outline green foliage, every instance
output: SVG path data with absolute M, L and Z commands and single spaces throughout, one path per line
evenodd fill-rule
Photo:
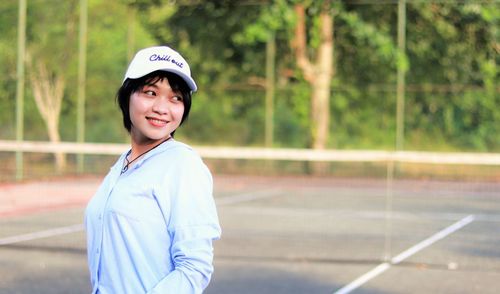
M 310 125 L 309 117 L 310 115 L 310 90 L 308 84 L 304 82 L 300 83 L 295 83 L 284 89 L 282 89 L 276 93 L 275 132 L 275 138 L 278 146 L 287 147 L 305 148 L 310 146 L 308 132 Z
M 0 19 L 0 68 L 2 72 L 2 77 L 0 80 L 0 124 L 3 126 L 0 129 L 0 138 L 4 138 L 15 139 L 15 117 L 16 77 L 16 53 L 15 49 L 16 43 L 12 41 L 17 39 L 17 32 L 14 28 L 17 23 L 17 7 L 16 3 L 9 1 L 0 6 L 0 15 L 3 15 Z
M 292 8 L 294 8 L 285 0 L 273 1 L 269 6 L 261 6 L 259 14 L 255 21 L 250 23 L 240 32 L 235 33 L 233 39 L 235 43 L 244 45 L 255 44 L 259 42 L 266 42 L 271 36 L 276 34 L 277 31 L 282 31 L 291 28 L 295 21 L 295 15 Z
M 406 72 L 405 145 L 407 149 L 427 150 L 500 151 L 500 105 L 498 64 L 500 7 L 495 1 L 407 1 L 406 24 L 406 53 L 397 50 L 397 5 L 393 2 L 367 3 L 356 1 L 309 1 L 299 1 L 305 5 L 311 53 L 318 43 L 319 10 L 328 2 L 334 18 L 335 74 L 331 91 L 331 148 L 392 149 L 394 145 L 396 69 L 400 68 Z M 127 65 L 127 31 L 130 24 L 130 9 L 136 9 L 134 50 L 154 44 L 167 44 L 181 51 L 190 64 L 200 90 L 194 94 L 191 117 L 176 135 L 180 138 L 198 144 L 237 145 L 264 145 L 264 115 L 265 43 L 272 33 L 276 41 L 276 86 L 274 124 L 275 146 L 292 147 L 308 147 L 310 96 L 311 90 L 298 71 L 290 47 L 295 19 L 293 7 L 297 0 L 275 0 L 262 4 L 258 2 L 219 0 L 197 1 L 123 0 L 117 1 L 89 0 L 89 20 L 87 58 L 86 141 L 122 142 L 128 139 L 121 123 L 121 115 L 115 102 L 115 93 L 121 82 Z M 76 117 L 78 30 L 78 1 L 28 0 L 28 46 L 35 57 L 47 61 L 55 72 L 63 72 L 67 78 L 60 128 L 64 140 L 75 140 Z M 4 75 L 0 81 L 0 122 L 4 126 L 0 132 L 0 139 L 14 139 L 15 130 L 16 54 L 18 1 L 9 0 L 0 3 L 0 67 Z M 26 85 L 25 114 L 25 138 L 30 139 L 46 139 L 45 130 L 35 107 L 28 84 Z
M 121 84 L 125 70 L 128 64 L 127 55 L 127 33 L 129 22 L 126 5 L 117 5 L 114 1 L 91 0 L 89 4 L 89 28 L 87 58 L 86 117 L 86 140 L 93 142 L 122 142 L 128 140 L 128 136 L 122 125 L 121 113 L 115 101 L 116 92 Z M 154 44 L 152 38 L 144 30 L 142 26 L 136 23 L 134 26 L 136 42 L 145 46 Z M 112 15 L 108 11 L 113 11 Z
M 420 85 L 430 84 L 439 85 L 445 92 L 438 93 L 434 91 L 418 94 L 408 107 L 410 131 L 425 126 L 454 146 L 468 150 L 498 150 L 500 139 L 498 132 L 498 115 L 495 110 L 499 102 L 498 94 L 492 85 L 498 83 L 498 76 L 496 70 L 496 45 L 495 36 L 497 29 L 494 23 L 498 23 L 498 19 L 487 15 L 498 15 L 499 5 L 489 5 L 486 18 L 481 7 L 475 4 L 457 5 L 445 3 L 441 4 L 414 4 L 409 7 L 408 31 L 416 32 L 413 37 L 408 39 L 408 55 L 413 64 L 407 76 L 409 83 Z
M 50 70 L 55 73 L 63 73 L 68 71 L 71 65 L 71 61 L 75 59 L 77 46 L 78 18 L 77 7 L 78 1 L 74 0 L 61 2 L 57 9 L 49 9 L 46 7 L 47 3 L 40 2 L 36 1 L 28 4 L 27 17 L 27 46 L 28 56 L 37 61 L 42 61 L 49 65 Z

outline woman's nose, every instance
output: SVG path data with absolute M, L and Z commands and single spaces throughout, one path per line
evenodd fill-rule
M 157 113 L 161 114 L 165 114 L 168 113 L 169 107 L 167 98 L 163 97 L 157 97 L 157 98 L 154 103 L 153 106 L 152 110 Z

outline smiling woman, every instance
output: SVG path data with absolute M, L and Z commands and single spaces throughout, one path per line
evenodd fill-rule
M 165 102 L 182 102 L 183 109 L 179 125 L 181 125 L 187 118 L 189 114 L 191 106 L 191 94 L 194 90 L 187 84 L 185 80 L 176 74 L 162 70 L 156 70 L 142 77 L 135 79 L 126 79 L 118 92 L 117 97 L 118 103 L 122 111 L 124 126 L 130 134 L 132 130 L 132 123 L 130 113 L 131 109 L 130 104 L 132 100 L 150 100 L 148 103 L 156 105 L 150 105 L 151 117 L 166 116 L 170 114 L 165 113 Z M 134 99 L 138 96 L 146 99 Z M 173 136 L 175 128 L 169 134 Z M 163 112 L 158 115 L 158 111 Z M 154 116 L 153 111 L 157 113 Z
M 191 75 L 189 65 L 177 52 L 165 46 L 142 49 L 137 53 L 129 66 L 122 85 L 118 91 L 117 98 L 123 117 L 123 123 L 131 137 L 131 148 L 119 158 L 88 205 L 85 218 L 88 258 L 93 293 L 201 293 L 209 283 L 213 270 L 213 240 L 220 238 L 221 231 L 212 194 L 213 184 L 211 173 L 196 152 L 190 147 L 173 139 L 176 129 L 187 119 L 191 106 L 191 94 L 198 89 Z

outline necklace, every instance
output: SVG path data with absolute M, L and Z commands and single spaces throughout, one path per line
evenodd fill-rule
M 132 160 L 128 161 L 128 157 L 131 153 L 131 150 L 129 150 L 125 158 L 126 162 L 127 162 L 123 168 L 122 167 L 121 174 L 122 174 L 126 172 L 131 164 L 138 159 L 144 155 L 157 147 L 163 143 L 171 139 L 173 137 L 168 137 L 168 138 L 162 141 L 156 145 L 142 153 Z

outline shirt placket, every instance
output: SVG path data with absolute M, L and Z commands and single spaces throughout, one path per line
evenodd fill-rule
M 94 252 L 95 256 L 95 262 L 96 268 L 94 269 L 95 281 L 96 281 L 94 286 L 93 293 L 98 293 L 99 277 L 100 266 L 102 250 L 103 243 L 104 225 L 104 214 L 107 209 L 110 197 L 115 187 L 120 176 L 121 169 L 113 168 L 111 172 L 111 176 L 105 198 L 101 209 L 98 215 L 98 219 L 97 234 L 98 238 L 96 241 L 96 246 L 94 246 L 95 250 Z

